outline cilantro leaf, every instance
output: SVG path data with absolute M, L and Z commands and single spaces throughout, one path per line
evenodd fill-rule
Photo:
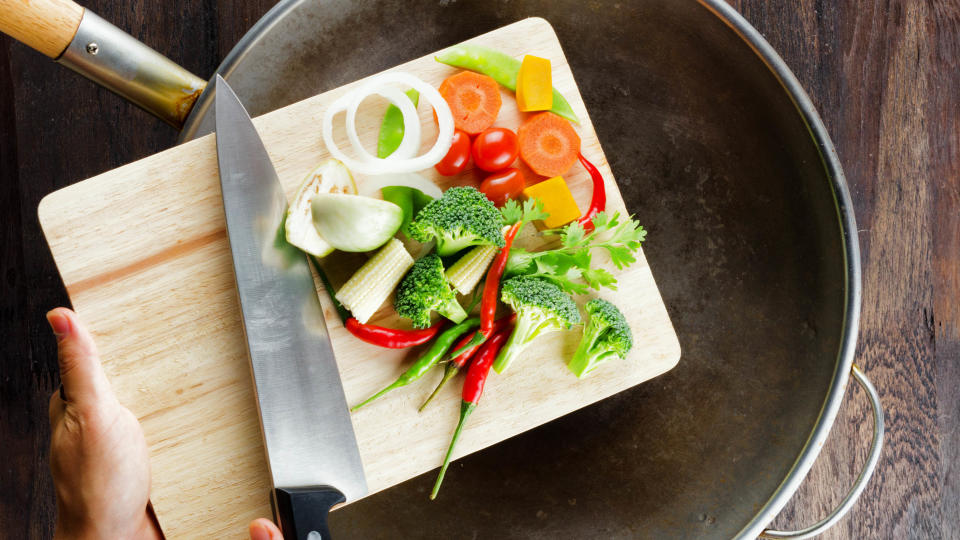
M 562 245 L 567 248 L 571 248 L 580 247 L 585 235 L 585 231 L 582 225 L 578 221 L 574 221 L 565 228 L 562 234 Z
M 575 221 L 562 228 L 541 231 L 545 235 L 561 235 L 560 247 L 539 252 L 530 252 L 523 250 L 513 250 L 507 263 L 506 276 L 525 275 L 537 276 L 552 281 L 569 293 L 584 294 L 590 289 L 608 288 L 616 290 L 618 281 L 611 272 L 603 268 L 592 268 L 591 250 L 602 249 L 607 251 L 614 266 L 623 269 L 636 261 L 636 252 L 646 237 L 646 232 L 632 216 L 622 220 L 619 212 L 599 212 L 592 220 L 593 230 L 588 233 L 581 223 Z M 503 208 L 505 222 L 509 219 L 522 220 L 543 218 L 528 218 L 538 211 L 542 214 L 542 208 L 537 203 L 531 206 L 514 203 Z
M 523 213 L 521 205 L 515 199 L 509 199 L 501 209 L 502 218 L 505 225 L 511 225 L 521 220 Z
M 608 270 L 601 268 L 589 268 L 583 271 L 582 276 L 585 282 L 592 288 L 598 290 L 605 286 L 613 290 L 617 290 L 617 279 Z
M 540 220 L 545 219 L 549 215 L 544 211 L 542 202 L 538 199 L 527 199 L 521 204 L 511 198 L 504 205 L 501 210 L 502 219 L 505 225 L 511 225 L 519 222 L 523 224 L 536 220 Z

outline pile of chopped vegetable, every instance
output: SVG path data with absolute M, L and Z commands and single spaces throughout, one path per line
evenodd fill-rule
M 607 210 L 604 177 L 581 153 L 576 113 L 553 85 L 550 60 L 529 55 L 519 59 L 473 44 L 462 44 L 443 51 L 436 60 L 458 69 L 437 88 L 407 73 L 392 72 L 371 77 L 330 104 L 322 119 L 322 138 L 333 158 L 309 173 L 289 209 L 284 229 L 289 242 L 309 254 L 347 329 L 354 337 L 376 346 L 398 349 L 430 344 L 397 379 L 351 409 L 356 410 L 394 390 L 414 383 L 435 367 L 444 366 L 443 379 L 421 405 L 421 412 L 446 384 L 465 371 L 459 421 L 430 498 L 437 495 L 459 437 L 480 398 L 491 370 L 522 369 L 524 350 L 548 333 L 579 331 L 579 347 L 566 364 L 575 377 L 585 377 L 613 358 L 625 359 L 634 344 L 630 325 L 616 305 L 602 298 L 586 298 L 583 316 L 575 298 L 617 285 L 613 272 L 594 263 L 593 253 L 604 250 L 617 270 L 633 263 L 647 232 L 635 220 Z M 375 157 L 361 145 L 357 132 L 357 110 L 371 94 L 389 100 L 380 129 Z M 336 251 L 370 253 L 370 258 L 335 292 L 319 260 Z M 579 161 L 591 177 L 594 191 L 586 211 L 581 212 L 563 177 Z M 432 106 L 439 133 L 433 147 L 418 156 L 422 131 L 417 110 L 421 98 Z M 529 114 L 517 129 L 494 125 L 503 106 L 501 86 L 515 92 L 517 109 Z M 529 222 L 535 224 L 541 237 L 556 239 L 553 248 L 531 251 L 524 247 L 520 233 Z M 368 322 L 393 297 L 393 310 L 410 329 L 378 326 Z M 337 146 L 332 127 L 342 112 L 350 153 Z M 443 176 L 460 176 L 457 187 L 441 190 L 429 177 L 431 169 Z

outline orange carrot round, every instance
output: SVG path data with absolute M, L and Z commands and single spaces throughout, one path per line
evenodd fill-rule
M 519 157 L 537 174 L 548 177 L 553 177 L 566 173 L 578 159 L 581 141 L 570 122 L 550 112 L 543 112 L 534 115 L 525 121 L 518 131 L 519 147 Z
M 496 81 L 491 77 L 468 71 L 464 71 L 445 79 L 438 90 L 450 107 L 456 128 L 460 129 L 472 135 L 480 133 L 492 125 L 496 119 L 502 104 L 499 87 Z

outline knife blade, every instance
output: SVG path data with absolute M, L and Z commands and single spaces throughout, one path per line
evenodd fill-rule
M 332 505 L 365 496 L 367 488 L 360 455 L 334 354 L 306 256 L 286 243 L 283 227 L 287 201 L 275 169 L 249 115 L 229 85 L 218 74 L 215 84 L 216 143 L 225 216 L 250 364 L 253 377 L 267 459 L 274 488 L 271 499 L 278 520 L 288 540 L 328 539 L 327 515 Z

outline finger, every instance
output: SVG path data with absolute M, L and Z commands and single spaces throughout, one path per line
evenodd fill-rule
M 267 519 L 263 518 L 259 518 L 250 523 L 249 532 L 251 540 L 284 540 L 281 532 L 274 523 Z
M 69 402 L 84 405 L 94 404 L 113 397 L 108 380 L 102 368 L 93 338 L 74 312 L 65 308 L 57 308 L 47 313 L 47 319 L 58 340 L 58 359 L 62 386 Z
M 65 403 L 61 398 L 60 393 L 57 391 L 52 394 L 49 401 L 48 413 L 49 417 L 50 425 L 53 426 L 59 422 L 60 418 L 62 418 L 65 408 Z

